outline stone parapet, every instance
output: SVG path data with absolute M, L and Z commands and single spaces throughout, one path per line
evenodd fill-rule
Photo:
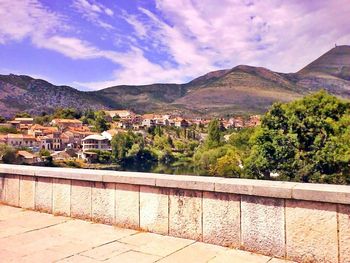
M 60 168 L 51 168 L 0 164 L 0 202 L 13 206 L 83 219 L 166 235 L 186 238 L 225 246 L 238 248 L 271 256 L 290 259 L 300 262 L 350 262 L 350 186 L 308 184 L 285 182 L 174 175 Z

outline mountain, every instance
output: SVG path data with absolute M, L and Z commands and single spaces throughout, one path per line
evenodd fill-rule
M 25 111 L 36 114 L 39 114 L 43 112 L 52 112 L 55 108 L 64 107 L 71 107 L 79 109 L 84 109 L 88 108 L 99 109 L 105 108 L 104 102 L 97 99 L 85 92 L 80 91 L 68 86 L 56 86 L 44 80 L 32 78 L 28 76 L 20 76 L 11 74 L 9 75 L 0 75 L 0 115 L 6 116 L 10 116 L 19 111 Z
M 341 97 L 350 98 L 350 46 L 344 46 L 338 46 L 332 49 L 296 73 L 297 80 L 297 85 L 309 90 L 310 91 L 318 89 L 323 88 L 327 90 L 333 94 L 337 95 Z
M 12 75 L 0 75 L 0 115 L 9 116 L 19 111 L 26 111 L 36 114 L 43 112 L 50 112 L 59 107 L 70 107 L 83 110 L 88 108 L 99 109 L 115 109 L 126 108 L 141 113 L 156 111 L 177 112 L 189 115 L 196 114 L 214 115 L 221 116 L 228 114 L 245 114 L 262 113 L 267 110 L 270 105 L 276 101 L 287 102 L 320 89 L 324 89 L 340 97 L 350 98 L 350 46 L 337 46 L 326 53 L 296 73 L 278 73 L 265 68 L 242 65 L 227 69 L 210 72 L 185 84 L 157 84 L 136 86 L 124 85 L 111 87 L 97 91 L 89 92 L 79 91 L 68 86 L 56 86 L 46 81 L 25 76 Z
M 304 75 L 317 76 L 319 77 L 330 76 L 350 81 L 350 46 L 337 46 L 320 57 L 299 71 L 298 73 Z

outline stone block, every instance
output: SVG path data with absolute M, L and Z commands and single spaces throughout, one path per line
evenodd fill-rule
M 56 215 L 70 216 L 71 198 L 71 180 L 63 179 L 58 179 L 54 178 L 53 181 L 53 213 Z
M 162 187 L 182 189 L 190 190 L 209 191 L 214 191 L 214 183 L 221 179 L 213 177 L 186 176 L 179 175 L 175 176 L 174 175 L 158 174 L 154 174 L 151 176 L 156 178 L 156 186 L 158 187 Z
M 115 183 L 105 183 L 95 182 L 92 188 L 92 221 L 110 224 L 114 224 L 115 212 Z
M 249 179 L 224 178 L 223 178 L 218 180 L 215 184 L 215 192 L 233 193 L 237 194 L 258 196 L 280 198 L 292 198 L 292 189 L 297 183 L 274 181 L 253 180 Z
M 337 217 L 336 204 L 325 203 L 306 201 L 286 200 L 286 240 L 287 258 L 300 262 L 338 262 L 338 249 L 337 226 Z
M 285 257 L 285 228 L 284 203 L 284 199 L 249 196 L 242 196 L 241 203 L 241 247 L 246 250 L 276 257 Z
M 35 186 L 36 182 L 35 177 L 24 176 L 20 176 L 20 202 L 19 206 L 26 209 L 35 209 Z
M 155 187 L 141 186 L 140 189 L 140 228 L 146 231 L 165 235 L 168 234 L 168 189 Z
M 91 207 L 92 187 L 92 183 L 87 181 L 84 181 L 72 180 L 71 185 L 71 216 L 76 218 L 85 219 L 91 219 Z
M 17 175 L 6 175 L 5 180 L 5 203 L 9 205 L 18 207 L 19 205 L 19 199 L 20 187 L 20 183 L 19 176 Z
M 133 172 L 115 171 L 103 171 L 103 175 L 102 178 L 103 182 L 107 182 L 123 184 L 140 185 L 155 186 L 156 179 L 154 178 L 154 174 L 140 173 Z
M 0 173 L 4 174 L 15 175 L 34 176 L 34 173 L 38 167 L 30 166 L 19 165 L 7 164 L 1 164 L 0 169 Z
M 350 205 L 339 205 L 338 213 L 339 231 L 339 250 L 340 258 L 339 262 L 342 263 L 350 262 Z
M 350 204 L 350 185 L 342 185 L 320 184 L 306 184 L 298 183 L 293 189 L 293 199 L 312 201 L 345 204 Z
M 135 185 L 121 184 L 116 184 L 116 193 L 115 191 L 116 197 L 116 211 L 115 209 L 116 216 L 115 221 L 116 225 L 123 227 L 138 229 L 140 227 L 139 210 L 139 196 L 140 186 Z
M 4 203 L 5 201 L 5 176 L 4 174 L 0 174 L 0 203 Z
M 240 195 L 221 193 L 207 192 L 203 192 L 203 242 L 224 246 L 235 247 L 240 247 Z
M 42 167 L 36 167 L 35 174 L 35 176 L 40 177 L 52 178 L 67 179 L 77 180 L 88 181 L 95 181 L 102 182 L 102 177 L 103 171 L 99 170 L 80 169 L 74 168 L 62 168 Z
M 196 240 L 202 240 L 202 192 L 189 190 L 171 189 L 169 195 L 169 234 L 172 236 L 186 238 Z
M 52 178 L 37 178 L 36 184 L 35 197 L 35 209 L 39 211 L 50 213 L 52 213 L 52 191 L 53 189 Z

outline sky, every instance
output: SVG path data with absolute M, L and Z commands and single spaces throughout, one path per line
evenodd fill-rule
M 94 90 L 116 85 L 137 85 L 157 83 L 183 83 L 214 70 L 231 68 L 242 64 L 265 67 L 278 72 L 295 72 L 335 46 L 350 44 L 350 28 L 349 24 L 350 8 L 349 0 L 107 0 L 0 0 L 0 74 L 22 74 L 47 80 L 57 85 L 69 85 L 82 90 Z

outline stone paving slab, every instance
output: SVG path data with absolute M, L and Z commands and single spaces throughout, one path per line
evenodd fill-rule
M 233 262 L 237 263 L 244 262 L 270 263 L 275 262 L 290 262 L 247 252 L 181 238 L 172 237 L 126 229 L 59 216 L 36 212 L 0 205 L 0 262 L 6 262 L 88 262 L 123 262 L 149 263 L 158 262 L 162 263 L 177 262 L 205 262 L 216 263 Z

